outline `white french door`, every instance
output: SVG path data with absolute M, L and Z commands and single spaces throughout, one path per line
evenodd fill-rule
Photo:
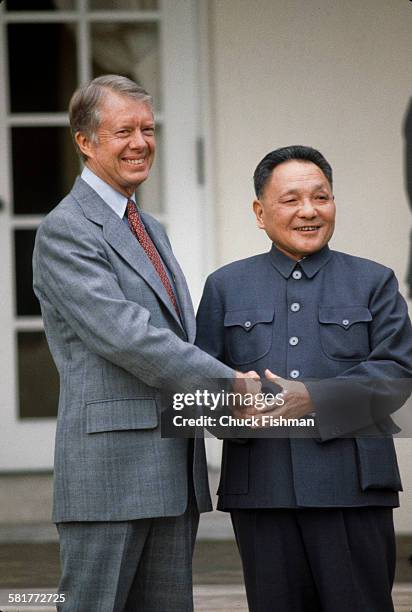
M 206 210 L 202 202 L 205 190 L 198 163 L 200 120 L 198 20 L 196 0 L 5 0 L 0 6 L 0 360 L 0 471 L 51 469 L 58 390 L 57 374 L 47 348 L 38 304 L 31 289 L 31 256 L 36 229 L 44 216 L 67 193 L 80 168 L 70 139 L 66 110 L 71 93 L 79 84 L 103 73 L 123 74 L 138 81 L 154 96 L 158 139 L 158 156 L 151 176 L 139 195 L 143 208 L 154 214 L 166 226 L 177 256 L 186 274 L 196 299 L 199 295 L 205 271 Z

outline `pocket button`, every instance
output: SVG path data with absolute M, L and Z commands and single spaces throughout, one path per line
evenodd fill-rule
M 347 326 L 349 325 L 349 320 L 347 319 L 343 319 L 342 321 L 342 325 Z
M 244 324 L 244 327 L 248 329 L 251 327 L 251 321 L 247 320 Z

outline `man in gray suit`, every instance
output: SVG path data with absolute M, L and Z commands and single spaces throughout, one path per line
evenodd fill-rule
M 57 522 L 60 539 L 62 572 L 60 590 L 68 595 L 63 611 L 99 612 L 130 611 L 186 612 L 193 609 L 191 563 L 199 512 L 211 510 L 203 440 L 161 439 L 158 417 L 164 408 L 164 391 L 170 389 L 188 390 L 204 384 L 206 380 L 235 377 L 235 372 L 194 346 L 195 319 L 186 282 L 161 225 L 151 216 L 137 210 L 134 194 L 136 187 L 148 177 L 155 153 L 155 128 L 150 96 L 140 87 L 125 77 L 109 75 L 98 78 L 75 92 L 70 103 L 70 119 L 74 140 L 86 166 L 68 196 L 48 215 L 38 229 L 34 254 L 34 288 L 41 305 L 46 334 L 60 377 L 61 385 L 56 437 L 53 521 Z

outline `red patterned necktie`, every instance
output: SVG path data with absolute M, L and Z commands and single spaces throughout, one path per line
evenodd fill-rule
M 128 200 L 127 205 L 127 215 L 130 228 L 138 240 L 153 265 L 161 280 L 177 313 L 180 318 L 180 314 L 175 295 L 164 266 L 157 250 L 153 242 L 145 229 L 136 205 L 133 200 Z

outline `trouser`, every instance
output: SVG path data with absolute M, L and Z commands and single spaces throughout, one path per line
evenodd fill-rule
M 66 592 L 67 602 L 58 609 L 65 612 L 193 612 L 192 573 L 192 558 L 199 517 L 195 502 L 191 500 L 185 513 L 180 516 L 143 519 L 123 522 L 78 522 L 58 524 L 62 574 L 58 592 Z
M 283 509 L 231 510 L 231 516 L 242 561 L 249 608 L 250 612 L 393 612 L 391 593 L 394 577 L 396 557 L 392 508 L 381 507 L 359 508 Z

